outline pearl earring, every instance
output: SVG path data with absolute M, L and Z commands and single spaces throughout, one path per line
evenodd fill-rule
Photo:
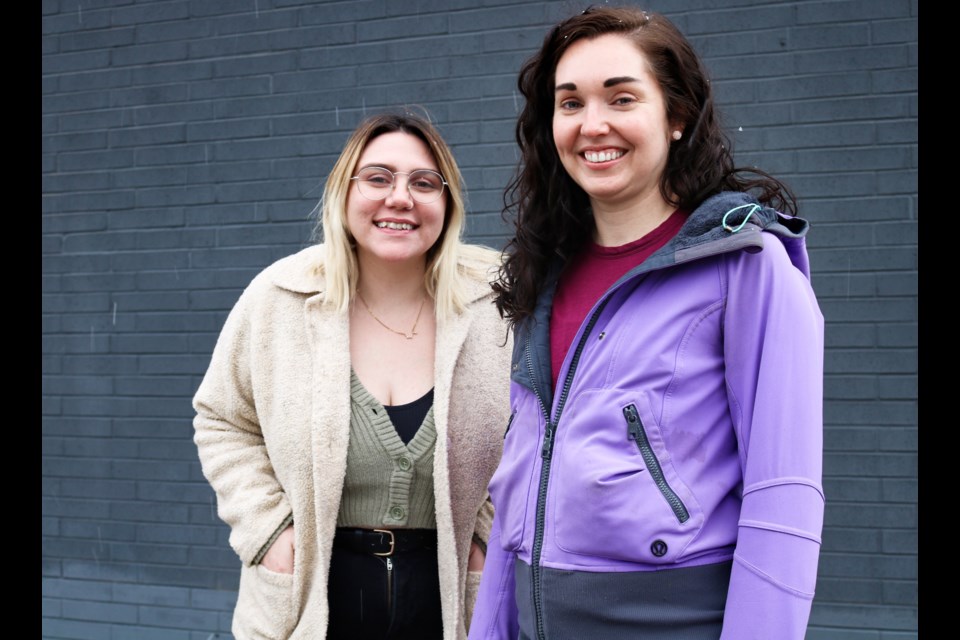
M 680 130 L 677 130 L 673 131 L 672 136 L 673 140 L 678 141 L 680 140 L 682 136 L 682 132 Z

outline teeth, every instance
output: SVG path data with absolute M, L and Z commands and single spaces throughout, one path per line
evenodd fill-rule
M 388 221 L 383 221 L 381 222 L 376 222 L 375 225 L 379 228 L 383 229 L 400 230 L 414 230 L 414 225 L 407 223 L 403 223 Z
M 587 160 L 591 162 L 604 162 L 613 160 L 623 156 L 624 155 L 623 151 L 618 150 L 616 151 L 602 151 L 604 152 L 588 151 L 584 152 L 584 155 Z

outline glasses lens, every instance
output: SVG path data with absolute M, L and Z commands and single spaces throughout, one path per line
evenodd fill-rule
M 391 191 L 394 181 L 394 177 L 392 173 L 385 169 L 377 167 L 368 167 L 361 170 L 358 174 L 358 185 L 361 195 L 372 200 L 380 200 L 386 198 Z
M 442 195 L 444 187 L 444 182 L 442 176 L 438 173 L 431 170 L 418 170 L 413 172 L 409 175 L 408 188 L 412 198 L 418 202 L 423 203 L 429 203 L 435 201 Z

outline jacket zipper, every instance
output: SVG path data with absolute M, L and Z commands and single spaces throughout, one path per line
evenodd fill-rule
M 671 508 L 678 521 L 682 524 L 689 520 L 689 512 L 678 495 L 672 489 L 666 480 L 661 466 L 650 444 L 643 424 L 635 405 L 631 404 L 623 409 L 623 414 L 627 421 L 628 436 L 635 441 L 649 473 L 661 493 Z
M 532 587 L 536 636 L 537 640 L 546 640 L 543 619 L 541 584 L 542 579 L 540 563 L 542 551 L 545 520 L 545 508 L 555 434 L 583 348 L 589 335 L 610 298 L 608 295 L 598 306 L 590 318 L 575 351 L 558 400 L 554 421 L 550 421 L 548 413 L 536 385 L 530 352 L 530 337 L 527 341 L 527 365 L 534 393 L 537 397 L 546 420 L 544 441 L 541 451 L 542 463 L 538 494 L 534 536 L 532 550 Z

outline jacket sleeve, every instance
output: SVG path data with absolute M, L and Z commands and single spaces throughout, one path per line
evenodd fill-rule
M 506 551 L 501 546 L 499 528 L 495 514 L 488 543 L 483 573 L 469 631 L 469 640 L 512 640 L 519 636 L 518 615 L 515 598 L 514 553 Z
M 723 326 L 727 384 L 731 415 L 737 432 L 741 467 L 743 471 L 743 499 L 722 635 L 727 640 L 774 638 L 787 640 L 804 638 L 815 587 L 824 505 L 822 486 L 822 417 L 823 321 L 806 273 L 792 264 L 780 239 L 764 233 L 764 250 L 752 254 L 743 252 L 727 258 L 727 299 Z
M 230 544 L 245 564 L 256 564 L 266 550 L 265 546 L 291 516 L 293 511 L 275 474 L 265 443 L 253 395 L 252 372 L 252 344 L 255 332 L 251 330 L 252 297 L 249 287 L 228 317 L 215 348 L 210 365 L 193 400 L 195 437 L 203 472 L 217 494 L 219 516 L 231 527 Z

